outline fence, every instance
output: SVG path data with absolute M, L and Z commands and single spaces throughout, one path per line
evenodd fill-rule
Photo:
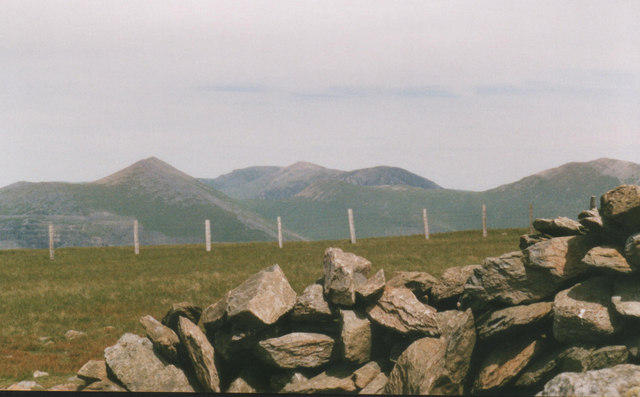
M 474 219 L 481 228 L 483 237 L 487 237 L 489 224 L 494 228 L 503 227 L 524 227 L 528 224 L 530 230 L 533 231 L 533 204 L 528 205 L 528 219 L 524 210 L 522 216 L 517 217 L 511 216 L 506 217 L 497 210 L 492 213 L 490 207 L 483 203 L 479 211 L 471 209 L 457 211 L 453 213 L 435 213 L 424 207 L 420 213 L 379 213 L 377 219 L 370 214 L 366 219 L 358 218 L 358 213 L 350 207 L 340 216 L 337 212 L 314 220 L 312 227 L 321 229 L 329 224 L 333 225 L 335 230 L 342 229 L 343 238 L 348 234 L 352 244 L 356 244 L 357 229 L 361 224 L 366 232 L 362 234 L 366 237 L 373 237 L 377 233 L 385 236 L 394 235 L 423 234 L 426 240 L 430 239 L 430 225 L 435 223 L 440 230 L 443 224 L 450 228 L 458 221 Z M 55 243 L 61 241 L 61 234 L 67 235 L 80 232 L 72 226 L 48 223 L 48 236 L 50 259 L 55 259 Z M 125 230 L 113 231 L 117 235 L 128 234 L 133 246 L 135 256 L 140 254 L 140 234 L 141 228 L 136 218 L 129 225 L 129 233 Z M 212 220 L 206 218 L 198 229 L 204 225 L 204 230 L 201 235 L 205 241 L 205 250 L 210 253 L 212 241 Z M 279 248 L 284 248 L 284 226 L 288 219 L 282 216 L 277 216 L 275 223 Z M 194 243 L 193 238 L 188 238 L 183 241 L 168 238 L 167 243 Z M 306 219 L 291 219 L 293 225 L 291 229 L 296 230 Z M 395 226 L 390 227 L 389 217 L 396 217 Z M 591 197 L 590 208 L 595 208 L 595 197 Z M 147 235 L 153 237 L 155 232 L 151 231 Z M 88 243 L 79 245 L 101 245 Z M 118 225 L 121 230 L 127 226 Z M 102 244 L 106 245 L 124 245 L 122 244 Z M 379 230 L 383 229 L 382 233 L 374 231 Z M 158 243 L 157 239 L 153 242 Z

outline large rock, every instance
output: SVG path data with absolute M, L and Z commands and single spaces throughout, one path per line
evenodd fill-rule
M 184 317 L 188 319 L 196 325 L 199 321 L 200 317 L 202 313 L 202 308 L 189 302 L 182 302 L 180 303 L 174 303 L 169 310 L 165 315 L 161 321 L 162 324 L 177 332 L 179 319 L 180 317 Z
M 621 325 L 611 302 L 612 284 L 607 277 L 598 277 L 587 280 L 557 294 L 554 301 L 553 310 L 553 335 L 558 341 L 566 343 L 597 342 L 618 332 Z
M 220 392 L 220 381 L 218 373 L 214 360 L 214 348 L 197 325 L 185 317 L 179 317 L 178 329 L 181 341 L 185 347 L 192 364 L 196 376 L 203 390 L 207 392 Z
M 327 301 L 325 300 L 323 292 L 323 286 L 319 284 L 312 284 L 305 288 L 302 294 L 297 299 L 292 312 L 292 319 L 296 321 L 310 321 L 314 322 L 319 321 L 326 321 L 332 319 L 332 312 Z
M 466 306 L 474 309 L 487 309 L 492 302 L 499 305 L 516 305 L 530 303 L 542 300 L 553 294 L 557 288 L 553 276 L 544 270 L 524 266 L 524 257 L 522 251 L 516 251 L 497 257 L 486 258 L 481 268 L 476 268 L 464 287 L 463 301 Z
M 432 390 L 432 394 L 448 394 L 459 395 L 463 394 L 463 386 L 469 370 L 472 355 L 474 350 L 476 339 L 476 332 L 474 324 L 474 318 L 471 309 L 467 309 L 465 312 L 453 310 L 437 313 L 437 319 L 442 333 L 441 338 L 446 344 L 443 367 L 438 380 Z
M 391 329 L 402 334 L 417 334 L 435 336 L 440 334 L 435 314 L 437 310 L 420 302 L 409 289 L 402 287 L 392 287 L 387 285 L 378 301 L 367 309 L 368 317 L 376 323 L 386 328 Z
M 513 334 L 539 327 L 540 325 L 550 321 L 553 307 L 553 302 L 540 302 L 527 305 L 519 305 L 486 313 L 477 319 L 477 333 L 480 340 L 503 336 L 509 334 Z
M 482 265 L 469 265 L 467 266 L 463 266 L 453 267 L 446 269 L 438 281 L 432 286 L 430 295 L 436 303 L 452 300 L 457 300 L 464 292 L 464 287 L 468 279 L 472 276 L 475 271 L 480 269 Z
M 585 233 L 585 228 L 577 221 L 564 217 L 560 217 L 553 219 L 538 218 L 533 221 L 533 227 L 539 232 L 556 237 L 578 235 Z
M 442 338 L 425 337 L 414 342 L 399 356 L 389 376 L 384 391 L 385 394 L 405 395 L 412 394 L 433 394 L 433 390 L 440 380 L 440 377 L 443 371 L 445 356 L 447 348 L 447 342 Z
M 545 384 L 544 389 L 537 395 L 542 396 L 625 396 L 630 397 L 640 395 L 640 366 L 629 364 L 616 365 L 615 367 L 589 371 L 582 373 L 567 372 L 558 375 Z
M 295 332 L 283 336 L 264 340 L 258 343 L 258 355 L 266 362 L 277 367 L 285 369 L 304 368 L 313 368 L 318 367 L 329 362 L 334 348 L 334 340 L 330 337 L 326 335 L 314 333 L 309 333 Z
M 195 392 L 183 371 L 171 364 L 166 364 L 154 354 L 153 347 L 151 340 L 128 333 L 121 336 L 116 345 L 105 348 L 105 360 L 111 372 L 129 391 L 140 392 Z
M 327 393 L 338 394 L 348 393 L 352 393 L 357 390 L 352 375 L 352 368 L 348 366 L 338 366 L 327 370 L 307 380 L 286 385 L 280 392 L 285 393 L 312 394 Z
M 344 310 L 340 309 L 341 327 L 341 343 L 345 360 L 362 364 L 369 361 L 371 355 L 372 341 L 371 321 L 364 315 L 352 310 Z
M 604 221 L 609 221 L 622 226 L 630 233 L 640 232 L 640 186 L 634 185 L 621 185 L 609 191 L 602 196 L 600 202 L 600 213 Z
M 140 322 L 145 330 L 147 336 L 161 355 L 170 363 L 177 364 L 179 361 L 183 352 L 178 335 L 170 328 L 166 326 L 151 316 L 147 315 L 140 318 Z
M 634 318 L 640 318 L 640 279 L 637 277 L 618 277 L 614 282 L 613 293 L 611 300 L 617 312 L 623 316 Z
M 358 299 L 366 301 L 373 299 L 383 290 L 386 284 L 385 274 L 383 269 L 381 269 L 364 284 L 357 286 L 356 291 L 357 300 Z
M 106 364 L 104 360 L 90 360 L 86 363 L 85 363 L 77 373 L 77 377 L 89 383 L 108 379 L 107 372 Z
M 584 372 L 588 370 L 592 370 L 604 368 L 626 363 L 631 355 L 626 345 L 620 345 L 606 346 L 598 348 L 592 345 L 580 345 L 578 346 L 572 346 L 568 348 L 560 355 L 561 359 L 561 368 L 562 372 Z
M 634 270 L 622 254 L 620 249 L 612 246 L 597 246 L 588 251 L 582 260 L 582 263 L 591 268 L 614 274 L 625 274 L 633 272 Z
M 547 271 L 559 281 L 574 278 L 583 274 L 590 269 L 588 265 L 582 262 L 582 259 L 592 246 L 592 242 L 590 238 L 586 236 L 571 236 L 569 237 L 558 237 L 543 241 L 533 245 L 524 250 L 526 266 L 542 269 Z
M 523 339 L 525 340 L 507 341 L 498 349 L 492 350 L 480 366 L 480 370 L 474 383 L 472 392 L 475 393 L 494 390 L 504 386 L 516 378 L 531 361 L 534 357 L 542 351 L 543 343 L 541 339 Z
M 271 325 L 292 309 L 296 302 L 296 293 L 291 287 L 280 267 L 276 264 L 255 274 L 230 292 L 227 301 L 226 313 L 229 320 L 249 326 L 256 326 Z
M 421 298 L 428 294 L 435 285 L 439 283 L 438 279 L 426 272 L 404 271 L 395 271 L 385 285 L 392 287 L 406 287 L 412 291 L 416 297 Z
M 340 305 L 347 306 L 351 306 L 355 304 L 356 298 L 356 287 L 366 283 L 371 267 L 371 262 L 366 259 L 351 253 L 347 253 L 338 248 L 328 248 L 325 252 L 323 261 L 324 267 L 324 292 L 330 302 Z

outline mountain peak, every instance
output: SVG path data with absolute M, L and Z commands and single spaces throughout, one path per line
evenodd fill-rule
M 154 180 L 170 178 L 173 179 L 177 178 L 182 179 L 194 179 L 192 177 L 175 168 L 167 163 L 155 157 L 150 157 L 139 161 L 122 170 L 94 182 L 95 184 L 106 185 L 113 185 L 122 183 L 132 179 L 141 179 Z
M 308 162 L 303 161 L 299 161 L 289 166 L 285 167 L 285 169 L 290 170 L 319 170 L 326 169 L 326 168 L 319 165 Z

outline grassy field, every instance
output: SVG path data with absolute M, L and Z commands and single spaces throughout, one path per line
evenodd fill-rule
M 388 277 L 395 270 L 426 271 L 437 277 L 448 267 L 480 263 L 486 256 L 495 256 L 518 249 L 518 237 L 527 231 L 523 229 L 489 230 L 489 238 L 483 239 L 479 231 L 433 234 L 428 242 L 421 236 L 362 239 L 352 246 L 347 240 L 285 243 L 284 249 L 279 249 L 276 243 L 215 244 L 210 253 L 205 252 L 204 245 L 162 246 L 143 246 L 139 256 L 134 256 L 132 247 L 88 248 L 69 248 L 56 250 L 54 262 L 49 259 L 47 250 L 0 250 L 0 389 L 20 380 L 31 380 L 34 370 L 47 371 L 51 376 L 36 380 L 45 387 L 64 382 L 88 360 L 102 358 L 104 348 L 113 344 L 125 332 L 144 333 L 137 320 L 148 313 L 161 320 L 172 303 L 187 301 L 206 307 L 253 274 L 275 263 L 280 265 L 295 290 L 299 293 L 323 273 L 322 261 L 324 249 L 333 246 L 363 256 L 373 263 L 373 273 L 382 267 Z M 63 336 L 70 329 L 86 332 L 89 337 L 68 341 Z M 47 343 L 43 337 L 49 337 L 52 342 Z

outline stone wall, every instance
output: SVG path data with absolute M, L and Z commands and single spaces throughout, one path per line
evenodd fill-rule
M 623 185 L 601 196 L 600 208 L 579 213 L 577 221 L 566 218 L 535 220 L 537 234 L 521 236 L 520 250 L 484 260 L 483 264 L 449 268 L 439 279 L 422 272 L 396 272 L 387 278 L 383 270 L 371 276 L 371 263 L 366 259 L 333 247 L 324 253 L 324 277 L 308 287 L 298 297 L 278 265 L 262 270 L 204 310 L 187 303 L 174 304 L 161 322 L 148 315 L 139 319 L 148 337 L 124 334 L 116 345 L 106 348 L 103 360 L 88 362 L 77 374 L 86 381 L 85 390 L 160 391 L 404 394 L 489 394 L 548 395 L 595 394 L 618 395 L 640 392 L 640 337 L 637 329 L 640 319 L 640 186 Z

